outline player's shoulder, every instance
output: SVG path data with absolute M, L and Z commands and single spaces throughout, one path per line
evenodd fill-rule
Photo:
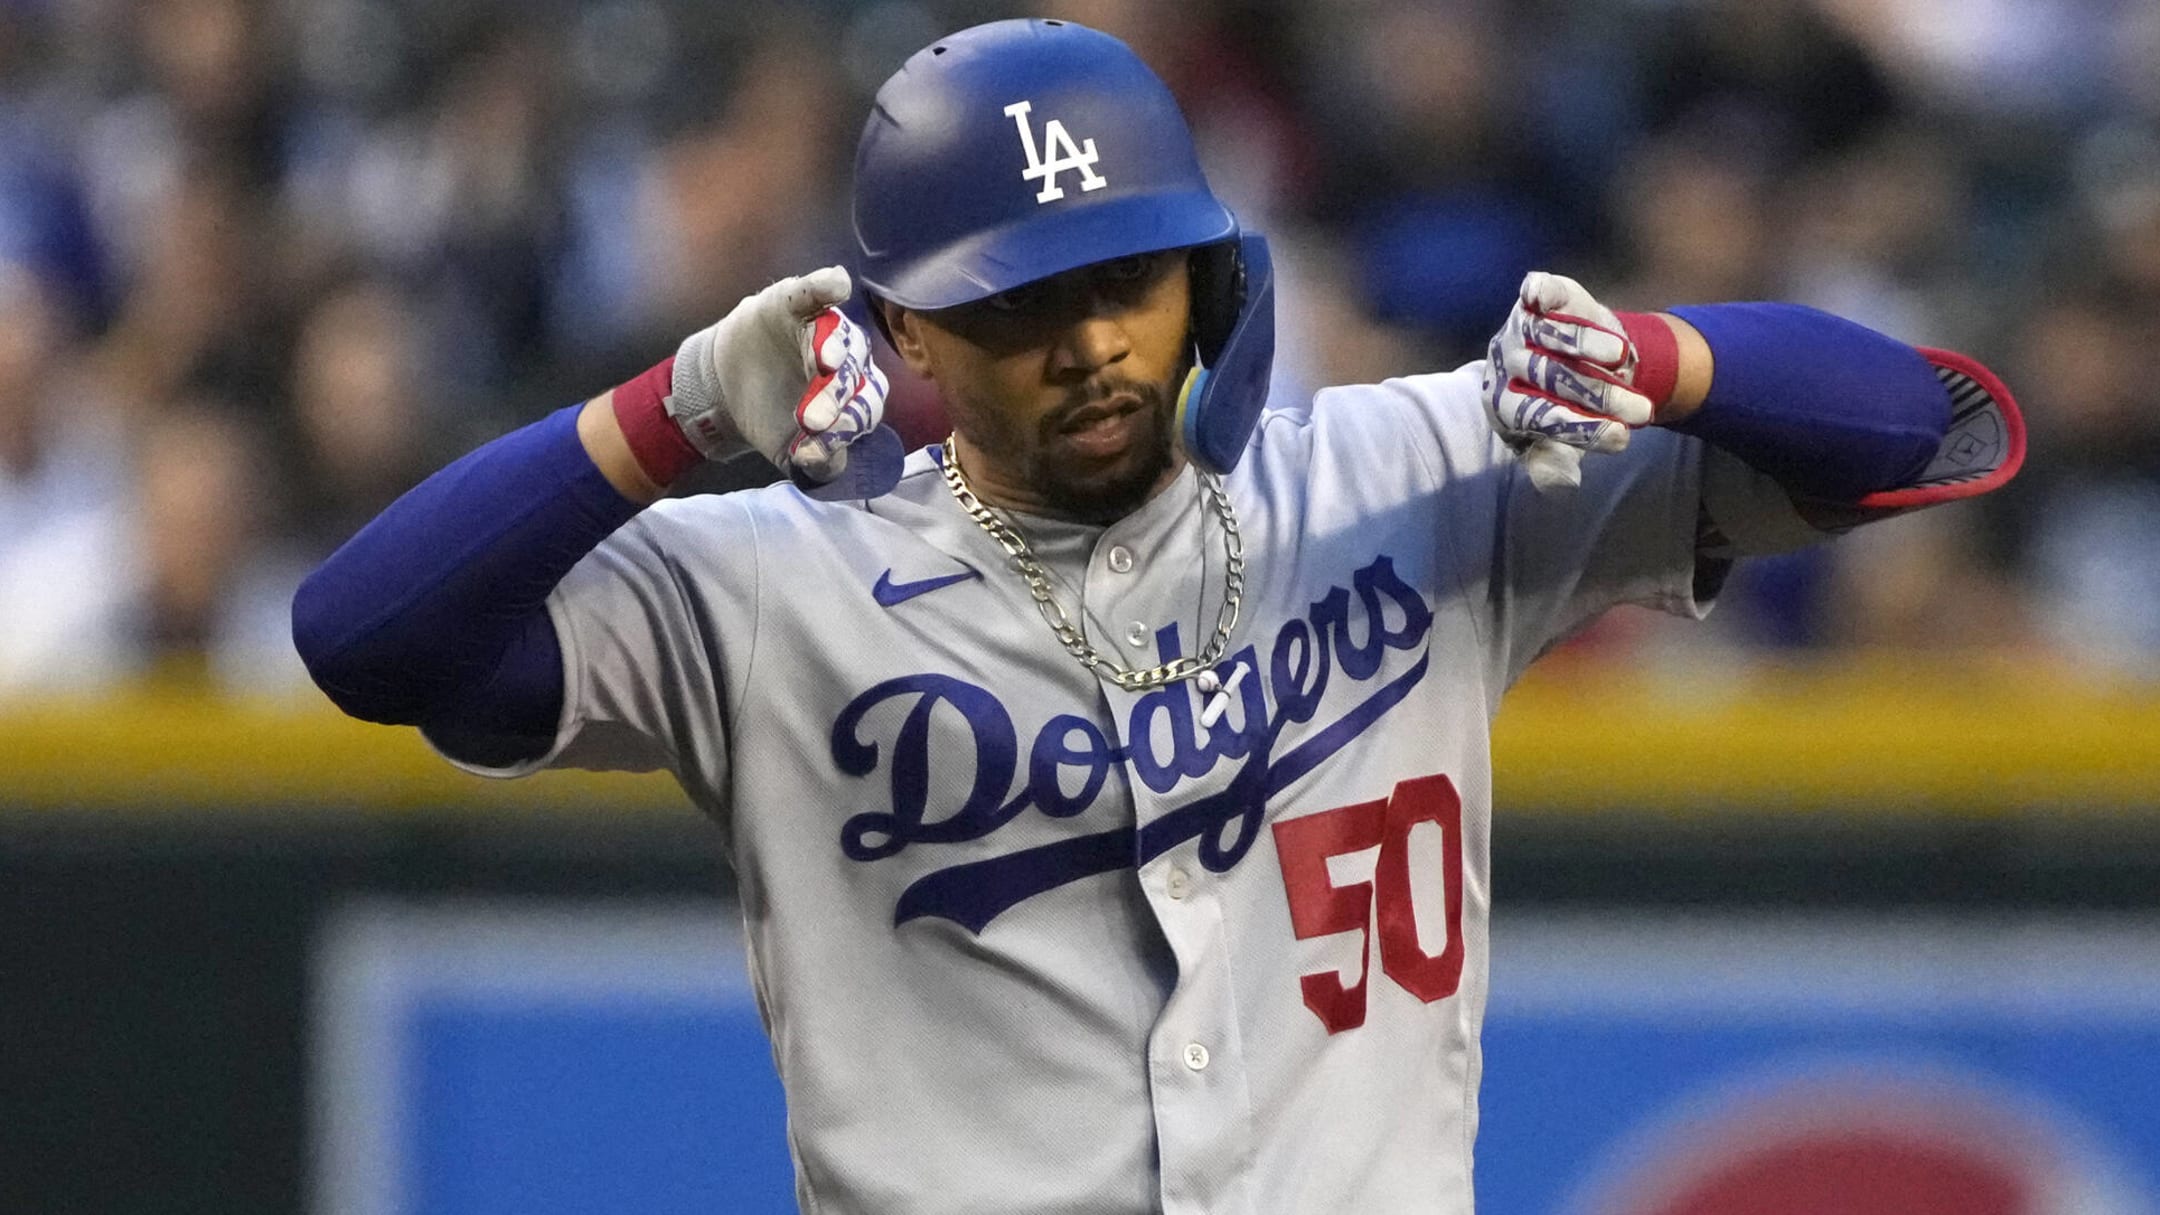
M 762 487 L 662 501 L 644 513 L 669 530 L 707 531 L 714 528 L 747 529 L 765 538 L 808 532 L 832 539 L 855 532 L 883 532 L 894 528 L 921 527 L 935 516 L 934 509 L 948 493 L 932 447 L 925 447 L 905 456 L 898 480 L 881 494 L 857 497 L 816 495 L 784 479 Z
M 692 583 L 771 577 L 785 572 L 790 579 L 823 576 L 852 569 L 871 555 L 905 551 L 923 543 L 942 547 L 951 544 L 945 522 L 926 504 L 930 490 L 946 493 L 937 470 L 919 453 L 907 461 L 900 480 L 889 493 L 870 499 L 820 500 L 784 480 L 762 487 L 665 499 L 646 509 L 604 542 L 597 560 L 649 571 L 668 570 Z
M 1497 445 L 1482 409 L 1479 363 L 1469 363 L 1451 370 L 1393 376 L 1373 382 L 1321 387 L 1304 406 L 1266 410 L 1256 441 L 1350 448 L 1400 447 L 1407 441 L 1430 447 L 1436 440 L 1450 466 L 1482 466 L 1495 457 Z
M 1403 374 L 1368 383 L 1347 384 L 1324 388 L 1315 394 L 1313 412 L 1318 419 L 1348 426 L 1408 410 L 1435 412 L 1448 419 L 1463 416 L 1482 424 L 1480 363 L 1469 363 L 1451 370 Z

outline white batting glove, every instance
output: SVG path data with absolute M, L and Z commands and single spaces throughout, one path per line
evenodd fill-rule
M 829 480 L 845 469 L 848 447 L 880 425 L 889 385 L 883 372 L 872 363 L 866 334 L 834 306 L 848 299 L 853 288 L 846 269 L 835 266 L 778 281 L 742 301 L 720 321 L 683 341 L 676 356 L 666 408 L 693 446 L 708 459 L 722 455 L 737 442 L 746 442 L 785 472 L 798 469 L 815 480 Z
M 1572 278 L 1534 271 L 1523 279 L 1516 305 L 1490 344 L 1482 376 L 1483 395 L 1492 423 L 1502 439 L 1518 452 L 1534 486 L 1542 492 L 1579 487 L 1584 452 L 1616 453 L 1626 448 L 1630 429 L 1653 421 L 1654 402 L 1632 388 L 1638 355 L 1619 318 Z

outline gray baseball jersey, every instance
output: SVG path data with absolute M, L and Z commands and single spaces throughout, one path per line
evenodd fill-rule
M 913 453 L 894 493 L 865 503 L 823 504 L 786 487 L 661 503 L 625 526 L 575 569 L 550 600 L 566 661 L 566 697 L 557 744 L 541 765 L 669 770 L 720 826 L 740 887 L 752 972 L 787 1094 L 800 1203 L 808 1213 L 1469 1212 L 1487 962 L 1490 720 L 1505 689 L 1537 654 L 1611 604 L 1633 601 L 1692 616 L 1705 449 L 1668 431 L 1640 431 L 1625 455 L 1590 458 L 1578 493 L 1539 497 L 1488 428 L 1474 368 L 1321 392 L 1307 407 L 1268 411 L 1227 487 L 1247 558 L 1242 613 L 1221 672 L 1229 702 L 1211 726 L 1192 683 L 1132 694 L 1099 679 L 1060 647 L 1004 553 L 951 498 L 933 449 Z M 1017 516 L 1094 645 L 1134 668 L 1197 650 L 1214 629 L 1225 586 L 1221 530 L 1190 469 L 1136 512 L 1107 528 Z

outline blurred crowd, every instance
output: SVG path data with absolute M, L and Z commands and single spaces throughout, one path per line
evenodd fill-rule
M 1821 305 L 1913 342 L 1974 352 L 2007 376 L 2033 425 L 2028 471 L 2004 494 L 1874 527 L 1833 548 L 1744 566 L 1713 629 L 1689 642 L 1749 654 L 1838 647 L 2021 647 L 2108 670 L 2160 670 L 2160 376 L 2143 363 L 2160 342 L 2160 6 L 2143 0 L 1092 0 L 1033 7 L 968 0 L 5 0 L 0 3 L 0 695 L 95 692 L 149 678 L 248 692 L 304 687 L 285 635 L 288 595 L 303 572 L 409 485 L 465 448 L 636 373 L 767 280 L 846 258 L 848 165 L 870 92 L 909 52 L 950 29 L 1001 16 L 1051 12 L 1120 34 L 1156 67 L 1185 101 L 1213 181 L 1284 262 L 1282 392 L 1455 365 L 1479 352 L 1527 268 L 1560 269 L 1620 308 L 1768 297 Z M 928 386 L 899 384 L 893 415 L 911 442 L 941 433 Z M 1656 629 L 1621 623 L 1602 644 L 1655 650 Z M 733 465 L 715 485 L 770 475 Z

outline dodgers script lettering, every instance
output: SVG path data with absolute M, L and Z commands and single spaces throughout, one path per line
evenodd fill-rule
M 1228 657 L 1226 674 L 1242 666 L 1237 711 L 1206 727 L 1197 722 L 1188 688 L 1174 683 L 1132 703 L 1123 745 L 1086 717 L 1064 713 L 1046 721 L 1024 748 L 1008 708 L 992 691 L 947 674 L 923 673 L 885 680 L 844 707 L 832 727 L 832 756 L 841 773 L 862 778 L 886 769 L 891 808 L 854 814 L 842 826 L 840 843 L 846 857 L 866 864 L 916 847 L 986 838 L 1030 809 L 1059 820 L 1087 813 L 1118 766 L 1154 793 L 1165 794 L 1227 761 L 1240 764 L 1228 784 L 1136 828 L 1127 825 L 935 871 L 914 882 L 898 900 L 895 923 L 927 916 L 947 919 L 977 932 L 1010 907 L 1066 883 L 1145 861 L 1197 837 L 1201 863 L 1217 873 L 1229 870 L 1257 838 L 1271 796 L 1315 769 L 1402 701 L 1427 673 L 1432 610 L 1384 554 L 1311 603 L 1307 616 L 1282 624 L 1265 657 L 1251 644 Z M 972 748 L 973 777 L 956 808 L 932 818 L 932 724 L 937 716 L 956 716 L 966 727 L 957 744 L 951 730 L 940 733 L 939 771 L 962 770 Z M 1335 672 L 1357 685 L 1378 681 L 1389 651 L 1418 652 L 1416 660 L 1365 694 L 1324 727 L 1312 728 Z M 1157 634 L 1165 660 L 1178 652 L 1174 626 Z M 862 734 L 873 718 L 891 732 L 884 741 Z

